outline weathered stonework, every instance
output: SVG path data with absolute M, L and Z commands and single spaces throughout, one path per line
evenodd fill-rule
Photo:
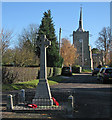
M 47 74 L 46 59 L 46 49 L 50 44 L 51 46 L 51 42 L 47 40 L 46 36 L 44 35 L 42 35 L 41 38 L 41 49 L 40 64 L 40 77 L 39 82 L 36 89 L 36 93 L 34 98 L 32 102 L 34 103 L 32 104 L 36 104 L 40 106 L 48 106 L 53 105 L 53 101 L 51 95 L 50 89 L 47 79 Z
M 78 65 L 82 66 L 82 68 L 87 69 L 93 69 L 93 63 L 92 56 L 91 47 L 89 45 L 89 31 L 84 31 L 82 21 L 82 7 L 80 13 L 79 28 L 75 31 L 73 31 L 73 43 L 75 48 L 77 49 L 78 57 L 75 63 Z

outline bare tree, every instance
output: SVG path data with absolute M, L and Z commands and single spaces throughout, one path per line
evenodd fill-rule
M 2 29 L 0 34 L 1 38 L 0 36 L 0 41 L 2 42 L 2 46 L 1 44 L 0 48 L 2 52 L 2 54 L 3 56 L 5 52 L 9 46 L 10 42 L 11 38 L 12 40 L 13 34 L 12 36 L 13 32 L 9 30 Z
M 29 48 L 29 45 L 28 44 L 27 45 L 24 44 L 28 43 L 28 42 L 32 44 L 30 44 L 30 48 L 34 50 L 35 53 L 35 50 L 36 50 L 36 38 L 37 38 L 37 33 L 38 33 L 39 26 L 37 24 L 31 24 L 28 27 L 23 29 L 22 34 L 19 35 L 19 46 L 20 48 L 26 47 L 27 48 L 28 47 Z M 28 45 L 28 46 L 27 46 Z
M 29 58 L 27 58 L 27 54 L 31 54 L 29 55 L 30 56 L 30 59 L 33 59 L 33 60 L 31 60 L 32 62 L 31 63 L 33 62 L 33 60 L 35 61 L 35 65 L 37 63 L 37 61 L 39 61 L 38 54 L 37 54 L 37 43 L 36 42 L 37 42 L 38 30 L 39 30 L 39 26 L 37 24 L 30 24 L 28 27 L 23 29 L 22 34 L 19 35 L 19 49 L 21 50 L 19 52 L 21 52 L 24 58 L 23 59 L 21 57 L 22 63 L 20 63 L 24 65 L 24 61 L 26 64 L 27 62 L 25 62 L 25 59 L 27 59 L 28 61 L 30 62 L 30 60 L 28 60 Z M 23 55 L 23 54 L 26 54 L 26 58 L 25 58 L 25 55 Z M 32 58 L 31 58 L 32 55 Z M 40 54 L 40 53 L 39 53 Z
M 24 66 L 33 65 L 35 62 L 35 58 L 34 60 L 35 54 L 34 52 L 29 50 L 25 48 L 21 49 L 19 48 L 15 48 L 13 51 L 13 55 L 14 53 L 13 57 L 13 61 L 15 66 Z
M 97 41 L 96 40 L 96 45 L 99 50 L 103 50 L 104 52 L 105 64 L 107 64 L 107 56 L 112 44 L 111 33 L 111 29 L 108 27 L 104 27 L 100 33 L 99 31 L 99 37 Z

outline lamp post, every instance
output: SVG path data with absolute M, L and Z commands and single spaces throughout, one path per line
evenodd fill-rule
M 61 43 L 61 29 L 60 27 L 59 34 L 59 55 L 60 55 Z

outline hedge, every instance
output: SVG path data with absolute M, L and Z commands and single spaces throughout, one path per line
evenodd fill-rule
M 2 70 L 2 82 L 6 84 L 9 83 L 14 83 L 26 81 L 29 81 L 33 79 L 37 79 L 38 71 L 40 68 L 38 67 L 39 68 L 34 68 L 30 67 L 32 68 L 28 67 L 3 67 Z
M 54 72 L 53 70 L 53 76 L 61 75 L 62 69 L 63 68 L 59 68 L 55 67 L 53 68 Z
M 75 73 L 80 73 L 82 71 L 82 67 L 77 66 L 73 66 L 72 68 L 72 72 Z
M 47 67 L 47 77 L 52 77 L 53 75 L 53 67 Z
M 40 67 L 3 67 L 2 70 L 2 83 L 4 84 L 8 84 L 21 82 L 28 81 L 39 78 L 39 75 Z M 61 75 L 61 68 L 57 68 L 49 67 L 47 69 L 47 77 L 58 76 L 56 75 Z

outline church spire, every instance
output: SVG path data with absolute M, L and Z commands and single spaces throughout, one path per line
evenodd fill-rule
M 80 17 L 79 24 L 79 28 L 82 28 L 82 7 L 80 7 Z
M 79 29 L 78 27 L 77 31 L 84 31 L 83 27 L 82 14 L 82 5 L 80 8 L 80 14 L 79 25 Z

